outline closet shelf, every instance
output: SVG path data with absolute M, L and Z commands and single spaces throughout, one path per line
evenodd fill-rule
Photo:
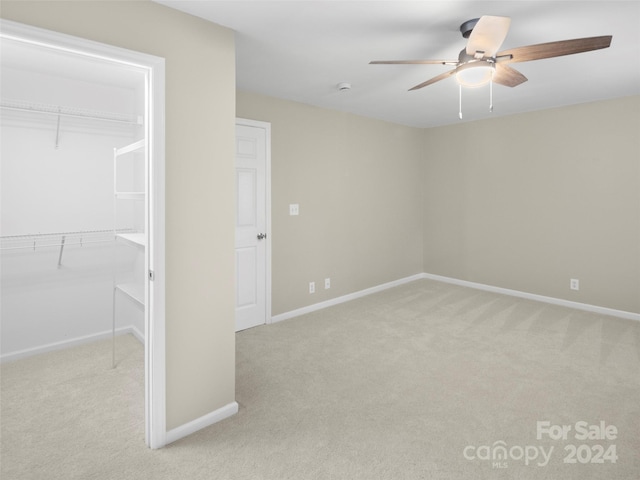
M 2 99 L 0 102 L 0 108 L 11 110 L 71 117 L 113 122 L 122 123 L 133 125 L 142 125 L 143 121 L 141 116 L 111 112 L 106 112 L 80 108 L 40 103 L 29 102 L 17 100 Z
M 113 149 L 114 196 L 114 225 L 118 224 L 118 200 L 140 200 L 145 201 L 145 209 L 133 208 L 134 218 L 138 220 L 138 225 L 142 224 L 140 217 L 144 214 L 145 226 L 146 222 L 147 198 L 146 193 L 148 173 L 147 164 L 148 157 L 143 154 L 146 146 L 146 139 L 143 138 L 131 144 Z M 148 281 L 146 274 L 135 269 L 134 274 L 135 282 L 119 282 L 114 276 L 113 312 L 112 329 L 115 338 L 117 290 L 121 292 L 137 303 L 147 314 L 145 298 Z M 137 231 L 118 233 L 116 240 L 121 241 L 138 250 L 136 258 L 140 259 L 140 254 L 144 253 L 144 270 L 148 271 L 148 260 L 146 256 L 147 238 L 145 231 Z M 144 186 L 140 185 L 142 173 L 144 171 Z M 114 348 L 113 360 L 115 365 L 115 346 Z M 130 189 L 128 192 L 123 189 Z
M 141 139 L 141 140 L 131 144 L 118 149 L 119 148 L 115 148 L 114 151 L 115 155 L 118 156 L 125 155 L 125 154 L 139 150 L 145 147 L 145 139 Z
M 120 291 L 139 304 L 144 306 L 144 285 L 137 283 L 123 283 L 119 284 L 116 284 L 115 289 Z
M 116 235 L 116 238 L 124 241 L 133 245 L 142 247 L 146 246 L 146 237 L 144 233 L 121 233 Z
M 120 192 L 116 191 L 114 194 L 117 199 L 130 200 L 144 200 L 145 196 L 145 192 Z

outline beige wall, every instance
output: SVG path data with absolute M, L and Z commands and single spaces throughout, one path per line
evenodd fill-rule
M 424 134 L 424 270 L 429 273 L 626 311 L 640 313 L 640 97 L 631 97 L 426 130 Z M 580 279 L 580 292 L 569 290 L 569 278 Z
M 339 112 L 244 92 L 237 92 L 237 113 L 239 117 L 270 122 L 272 130 L 272 249 L 273 315 L 282 313 L 422 272 L 421 185 L 420 130 Z M 292 203 L 300 204 L 300 216 L 289 216 L 288 207 Z M 308 294 L 309 281 L 316 281 L 316 294 Z M 331 290 L 324 290 L 325 277 L 331 277 Z
M 625 311 L 640 312 L 640 156 L 640 96 L 423 130 L 415 129 L 240 91 L 237 96 L 237 116 L 272 122 L 273 254 L 273 315 L 282 313 L 423 271 L 459 279 Z M 301 217 L 288 217 L 288 203 L 300 203 Z M 569 278 L 580 279 L 580 291 L 569 290 Z M 323 291 L 323 278 L 332 277 L 332 290 Z M 308 281 L 316 281 L 317 294 L 308 295 Z M 421 250 L 415 249 L 415 241 L 422 242 Z
M 235 391 L 234 295 L 233 228 L 234 222 L 233 199 L 234 177 L 233 164 L 235 107 L 235 61 L 233 32 L 196 18 L 147 1 L 125 2 L 117 1 L 57 2 L 3 1 L 1 13 L 3 18 L 166 58 L 166 288 L 167 428 L 172 429 L 234 401 Z

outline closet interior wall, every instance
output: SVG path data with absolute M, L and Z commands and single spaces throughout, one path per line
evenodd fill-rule
M 1 358 L 6 361 L 45 351 L 112 336 L 114 319 L 116 333 L 132 333 L 144 341 L 144 306 L 127 299 L 114 301 L 114 282 L 144 278 L 144 249 L 136 249 L 115 239 L 116 231 L 139 231 L 144 228 L 144 202 L 130 202 L 128 206 L 114 200 L 114 148 L 120 148 L 144 138 L 144 74 L 122 66 L 108 64 L 104 61 L 17 42 L 3 41 L 1 79 L 1 213 L 0 232 L 2 243 L 0 270 Z M 146 173 L 132 170 L 130 174 L 138 176 Z M 133 183 L 145 182 L 139 178 Z

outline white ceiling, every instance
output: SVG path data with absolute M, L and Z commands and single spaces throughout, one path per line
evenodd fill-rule
M 453 77 L 416 91 L 408 92 L 409 88 L 451 68 L 443 65 L 368 65 L 370 60 L 411 59 L 456 59 L 466 42 L 459 32 L 460 23 L 484 15 L 511 16 L 510 31 L 500 50 L 533 44 L 591 36 L 614 35 L 609 49 L 512 65 L 530 80 L 514 88 L 495 85 L 493 91 L 494 113 L 489 113 L 489 86 L 463 90 L 463 122 L 598 100 L 640 94 L 640 1 L 344 1 L 326 0 L 270 1 L 154 0 L 160 3 L 236 30 L 237 84 L 238 89 L 418 127 L 430 127 L 458 122 L 458 86 Z M 352 83 L 352 90 L 340 92 L 335 86 L 342 81 Z

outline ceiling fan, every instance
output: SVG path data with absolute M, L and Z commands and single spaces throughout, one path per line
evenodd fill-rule
M 508 65 L 512 63 L 536 60 L 580 53 L 609 47 L 612 39 L 612 35 L 557 41 L 514 48 L 498 52 L 507 35 L 511 21 L 510 17 L 494 16 L 483 16 L 463 23 L 460 28 L 463 37 L 469 39 L 466 48 L 461 50 L 457 60 L 407 60 L 373 61 L 369 64 L 431 64 L 454 65 L 455 68 L 432 78 L 409 89 L 417 90 L 455 75 L 461 85 L 476 86 L 491 82 L 506 86 L 514 87 L 528 80 L 523 74 Z

